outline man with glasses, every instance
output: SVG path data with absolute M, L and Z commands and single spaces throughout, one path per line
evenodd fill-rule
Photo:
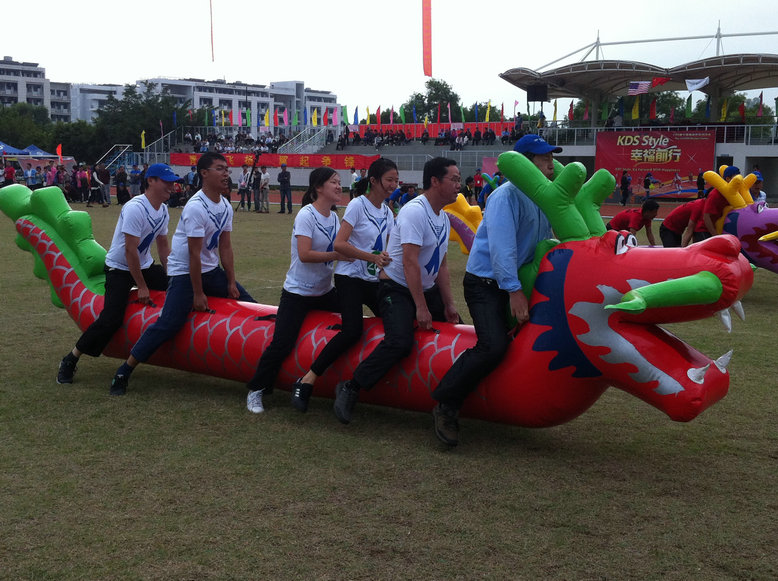
M 414 344 L 414 319 L 422 330 L 432 329 L 432 321 L 461 322 L 453 300 L 446 257 L 450 228 L 449 219 L 443 208 L 456 200 L 461 184 L 460 172 L 454 160 L 438 157 L 430 160 L 424 165 L 423 176 L 424 193 L 406 204 L 398 214 L 387 247 L 391 261 L 379 274 L 378 302 L 384 329 L 384 339 L 357 368 L 352 379 L 337 384 L 334 412 L 340 423 L 349 424 L 361 389 L 369 390 L 379 382 L 394 365 L 410 354 Z
M 235 279 L 233 252 L 231 242 L 233 211 L 231 204 L 220 194 L 228 186 L 229 170 L 226 159 L 222 155 L 210 152 L 201 156 L 196 166 L 202 182 L 202 188 L 185 205 L 172 241 L 172 248 L 167 264 L 167 272 L 170 279 L 162 311 L 157 321 L 146 330 L 132 349 L 130 356 L 118 369 L 113 379 L 110 390 L 110 395 L 125 395 L 128 384 L 129 376 L 138 364 L 147 361 L 164 342 L 172 339 L 185 324 L 191 311 L 208 311 L 208 297 L 230 298 L 248 302 L 256 302 Z
M 552 236 L 550 224 L 544 213 L 520 190 L 510 182 L 506 182 L 491 193 L 484 217 L 478 228 L 469 256 L 463 283 L 465 299 L 472 317 L 477 337 L 476 345 L 462 353 L 432 393 L 432 397 L 439 402 L 433 411 L 435 433 L 439 440 L 450 446 L 458 445 L 458 414 L 468 394 L 475 390 L 479 384 L 502 360 L 509 346 L 512 334 L 507 317 L 508 312 L 518 321 L 515 330 L 529 319 L 528 301 L 517 275 L 521 266 L 533 260 L 536 244 Z M 561 148 L 552 146 L 536 134 L 529 134 L 517 141 L 514 150 L 528 157 L 547 179 L 553 179 L 553 154 L 561 152 Z

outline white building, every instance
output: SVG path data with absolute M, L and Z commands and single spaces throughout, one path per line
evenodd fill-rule
M 0 105 L 12 105 L 18 103 L 27 103 L 50 108 L 50 82 L 45 75 L 45 69 L 38 66 L 38 63 L 19 62 L 15 61 L 9 56 L 5 56 L 0 63 Z

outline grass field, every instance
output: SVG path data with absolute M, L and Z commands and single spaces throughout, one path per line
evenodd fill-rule
M 746 322 L 735 319 L 731 335 L 714 319 L 675 326 L 672 331 L 714 358 L 734 347 L 730 395 L 689 424 L 674 423 L 652 407 L 617 390 L 609 390 L 594 407 L 572 423 L 538 431 L 464 419 L 461 447 L 445 452 L 436 443 L 428 415 L 365 405 L 357 406 L 355 421 L 345 428 L 333 418 L 330 400 L 315 400 L 305 416 L 289 407 L 287 393 L 277 391 L 261 417 L 247 413 L 242 384 L 144 365 L 133 376 L 135 386 L 125 398 L 111 398 L 106 393 L 118 360 L 83 358 L 73 386 L 55 384 L 56 364 L 79 336 L 67 313 L 52 306 L 47 285 L 32 275 L 32 258 L 14 246 L 13 224 L 0 216 L 0 297 L 0 579 L 678 579 L 778 579 L 778 454 L 776 378 L 778 352 L 774 347 L 778 275 L 760 270 L 745 301 Z M 290 216 L 237 213 L 234 236 L 238 280 L 261 302 L 276 304 L 289 259 Z M 116 206 L 91 209 L 97 241 L 107 247 L 119 211 Z M 453 244 L 449 253 L 458 305 L 466 311 L 460 288 L 465 259 Z M 181 211 L 171 210 L 173 224 Z

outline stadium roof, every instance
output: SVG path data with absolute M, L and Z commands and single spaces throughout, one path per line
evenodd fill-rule
M 680 65 L 670 69 L 635 61 L 607 60 L 588 61 L 562 66 L 542 73 L 526 68 L 513 68 L 499 75 L 504 80 L 526 91 L 532 86 L 546 85 L 548 99 L 568 97 L 577 98 L 589 98 L 626 95 L 630 81 L 648 81 L 656 77 L 668 77 L 671 81 L 653 88 L 648 92 L 673 91 L 687 91 L 685 80 L 710 78 L 710 83 L 700 90 L 715 97 L 739 91 L 778 87 L 778 54 L 734 54 L 706 58 Z

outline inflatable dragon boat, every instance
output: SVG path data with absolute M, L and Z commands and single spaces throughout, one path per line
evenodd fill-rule
M 727 234 L 681 249 L 641 248 L 628 232 L 606 231 L 598 208 L 614 187 L 613 176 L 600 170 L 585 184 L 586 172 L 581 164 L 558 165 L 554 181 L 547 180 L 525 156 L 509 151 L 498 158 L 501 171 L 545 211 L 559 240 L 544 241 L 536 250 L 535 260 L 521 269 L 520 276 L 530 300 L 530 319 L 517 333 L 503 362 L 484 379 L 468 400 L 461 414 L 491 421 L 531 427 L 547 427 L 570 421 L 588 409 L 609 386 L 619 388 L 654 406 L 674 420 L 688 421 L 725 396 L 729 388 L 728 353 L 714 361 L 663 329 L 658 324 L 703 319 L 736 305 L 753 283 L 753 274 L 736 238 Z M 95 319 L 103 306 L 105 250 L 93 239 L 89 214 L 71 210 L 58 187 L 31 191 L 19 184 L 0 189 L 0 209 L 16 223 L 18 245 L 35 256 L 34 274 L 50 281 L 53 303 L 64 307 L 82 331 Z M 252 376 L 260 356 L 273 337 L 275 307 L 244 303 L 228 299 L 209 299 L 210 313 L 193 312 L 184 328 L 154 354 L 149 363 L 244 382 Z M 462 351 L 476 343 L 472 326 L 437 323 L 434 330 L 416 330 L 415 350 L 363 397 L 363 402 L 427 412 L 435 405 L 429 394 Z M 320 350 L 339 328 L 339 314 L 313 311 L 306 319 L 295 350 L 286 360 L 276 383 L 286 389 L 308 369 Z M 317 381 L 314 396 L 333 397 L 336 382 L 351 376 L 355 368 L 381 340 L 383 332 L 380 318 L 366 319 L 363 340 L 348 351 Z M 103 354 L 124 359 L 139 336 L 159 316 L 165 293 L 152 291 L 153 306 L 137 304 L 133 290 L 123 325 Z

